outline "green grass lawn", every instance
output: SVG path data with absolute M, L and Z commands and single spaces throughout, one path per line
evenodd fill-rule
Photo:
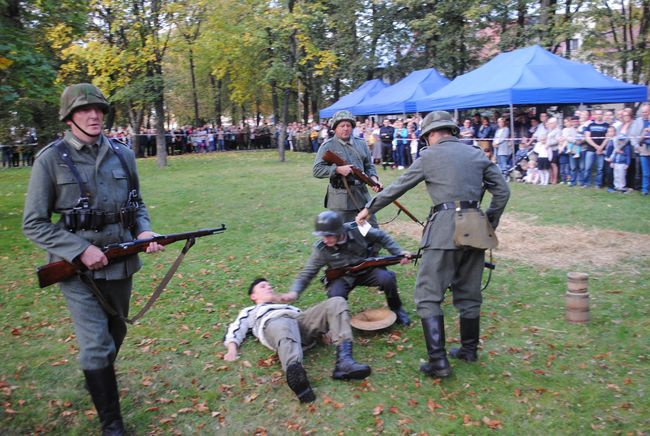
M 278 162 L 276 152 L 250 152 L 171 157 L 167 168 L 157 169 L 154 159 L 138 160 L 143 194 L 157 232 L 172 233 L 227 224 L 226 233 L 199 239 L 163 295 L 137 326 L 131 328 L 116 364 L 125 420 L 135 434 L 280 434 L 293 433 L 482 434 L 500 431 L 510 434 L 647 434 L 650 428 L 650 349 L 649 252 L 632 252 L 617 268 L 590 268 L 591 321 L 584 325 L 570 325 L 563 319 L 567 269 L 540 268 L 522 261 L 500 260 L 483 300 L 482 347 L 478 364 L 453 363 L 454 376 L 442 381 L 424 377 L 417 369 L 426 355 L 419 321 L 409 328 L 396 327 L 374 334 L 355 333 L 355 357 L 374 369 L 367 381 L 342 382 L 330 379 L 336 351 L 323 345 L 306 353 L 305 364 L 318 400 L 309 406 L 300 405 L 286 384 L 280 367 L 270 351 L 251 338 L 244 344 L 238 362 L 222 361 L 224 329 L 249 302 L 244 290 L 252 279 L 263 274 L 283 293 L 311 253 L 313 219 L 322 209 L 325 181 L 311 177 L 312 155 L 291 153 L 285 163 Z M 19 228 L 30 169 L 0 170 L 0 275 L 1 343 L 5 357 L 0 360 L 0 432 L 12 434 L 36 433 L 85 435 L 97 431 L 99 425 L 76 360 L 77 348 L 65 303 L 56 286 L 38 289 L 34 269 L 45 261 L 45 254 L 25 239 Z M 636 193 L 625 195 L 557 186 L 542 187 L 516 184 L 507 211 L 536 215 L 538 224 L 612 229 L 650 235 L 650 200 Z M 145 267 L 136 276 L 131 313 L 137 312 L 182 246 L 179 242 L 158 255 L 143 256 Z M 397 266 L 398 281 L 407 311 L 416 319 L 412 295 L 416 272 L 413 266 Z M 376 289 L 358 288 L 349 296 L 352 313 L 385 303 Z M 422 185 L 399 200 L 420 218 L 424 218 L 431 204 Z M 325 298 L 323 288 L 316 281 L 296 304 L 304 308 Z M 445 308 L 448 341 L 456 340 L 458 333 L 455 308 L 447 301 Z M 417 250 L 417 241 L 399 237 L 404 249 Z M 387 208 L 378 215 L 381 222 L 392 218 L 396 208 Z M 394 178 L 396 171 L 380 172 L 385 184 Z M 573 250 L 569 239 L 563 250 Z

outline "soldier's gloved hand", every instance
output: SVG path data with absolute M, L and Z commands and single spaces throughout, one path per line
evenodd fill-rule
M 80 255 L 80 261 L 90 270 L 98 270 L 102 268 L 108 264 L 108 260 L 104 253 L 101 250 L 101 249 L 93 245 L 89 245 L 84 252 Z

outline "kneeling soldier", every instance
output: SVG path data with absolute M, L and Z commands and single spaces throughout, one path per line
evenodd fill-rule
M 322 237 L 313 246 L 312 253 L 307 263 L 295 280 L 289 292 L 283 295 L 283 301 L 289 302 L 298 298 L 299 294 L 306 289 L 311 281 L 325 265 L 330 268 L 338 268 L 357 264 L 364 261 L 368 257 L 371 243 L 375 248 L 381 247 L 386 248 L 392 255 L 406 255 L 400 263 L 408 263 L 410 253 L 403 251 L 397 243 L 385 232 L 376 228 L 370 228 L 365 237 L 361 232 L 355 222 L 344 223 L 340 215 L 332 211 L 323 211 L 316 219 L 314 235 Z M 371 268 L 355 274 L 347 274 L 326 284 L 329 298 L 340 296 L 347 299 L 349 292 L 357 286 L 378 286 L 385 294 L 389 308 L 396 313 L 398 322 L 404 325 L 410 325 L 410 318 L 404 309 L 398 292 L 395 272 L 380 268 Z
M 279 295 L 275 293 L 270 283 L 265 278 L 258 278 L 251 283 L 248 290 L 249 296 L 255 304 L 242 310 L 235 321 L 229 326 L 224 343 L 228 351 L 224 356 L 225 361 L 235 361 L 238 356 L 238 350 L 250 329 L 262 344 L 277 352 L 289 386 L 303 403 L 315 401 L 315 397 L 303 366 L 303 347 L 308 348 L 312 346 L 325 334 L 337 347 L 337 358 L 332 377 L 336 379 L 365 379 L 372 372 L 369 366 L 355 361 L 352 356 L 352 333 L 350 325 L 350 317 L 346 300 L 339 297 L 326 300 L 304 311 L 290 305 L 281 303 Z

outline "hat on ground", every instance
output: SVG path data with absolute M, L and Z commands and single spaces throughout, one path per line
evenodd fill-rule
M 394 323 L 397 317 L 394 312 L 387 308 L 377 308 L 375 309 L 367 309 L 353 316 L 351 320 L 351 325 L 357 329 L 367 331 L 381 330 L 388 327 Z

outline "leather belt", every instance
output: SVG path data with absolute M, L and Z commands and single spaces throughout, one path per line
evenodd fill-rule
M 447 202 L 436 205 L 432 208 L 432 212 L 436 213 L 443 210 L 454 210 L 458 208 L 461 209 L 476 209 L 480 208 L 480 202 L 475 200 L 467 201 Z

